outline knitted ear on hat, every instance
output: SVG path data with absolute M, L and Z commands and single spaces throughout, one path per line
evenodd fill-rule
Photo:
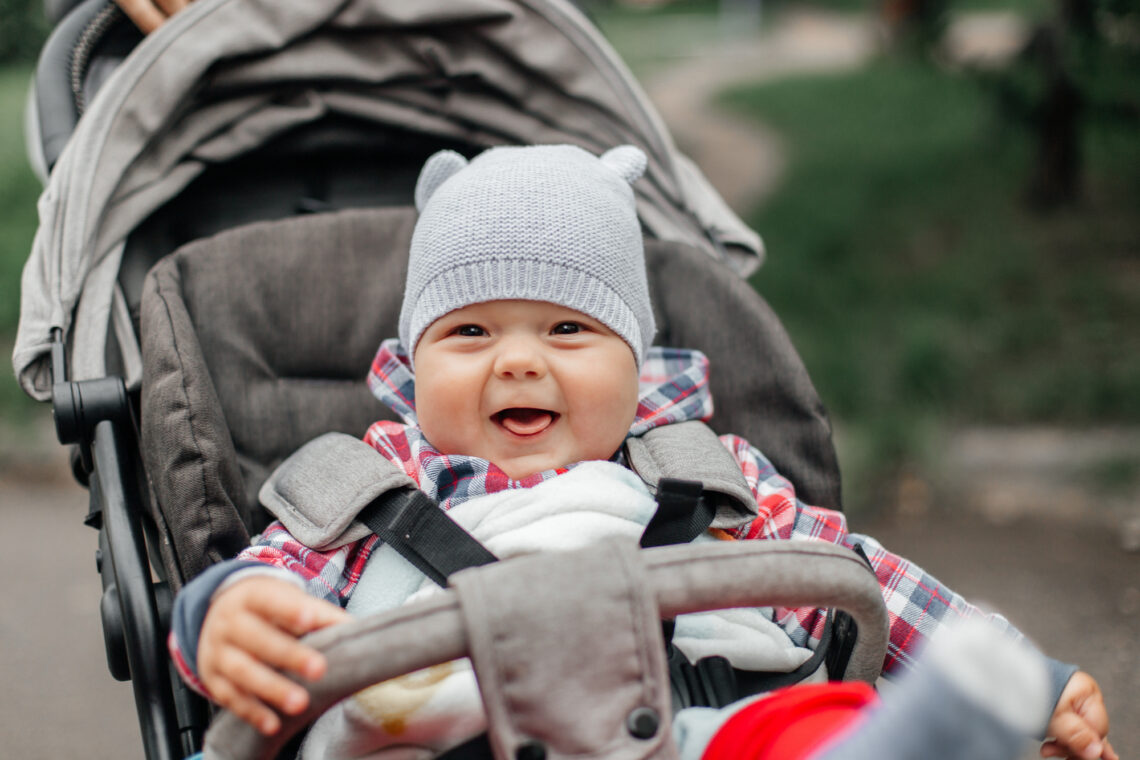
M 647 165 L 647 157 L 642 150 L 632 145 L 622 145 L 609 150 L 600 157 L 601 162 L 613 170 L 631 184 L 643 176 Z
M 445 181 L 468 165 L 468 160 L 457 152 L 449 150 L 441 150 L 430 157 L 425 164 L 418 178 L 414 195 L 414 200 L 417 211 L 422 212 L 427 202 L 436 191 Z

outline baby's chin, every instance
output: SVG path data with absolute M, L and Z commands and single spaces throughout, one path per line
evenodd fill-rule
M 501 470 L 513 481 L 521 481 L 529 477 L 554 470 L 567 468 L 577 463 L 587 461 L 611 461 L 618 450 L 616 446 L 609 455 L 602 455 L 595 452 L 589 452 L 570 457 L 553 453 L 534 454 L 534 455 L 509 458 L 497 461 L 493 458 L 484 457 Z
M 493 464 L 505 473 L 511 480 L 520 481 L 532 476 L 545 472 L 569 466 L 573 462 L 564 462 L 560 459 L 550 458 L 545 461 L 541 459 L 531 462 L 522 462 L 511 460 L 500 463 L 490 460 Z

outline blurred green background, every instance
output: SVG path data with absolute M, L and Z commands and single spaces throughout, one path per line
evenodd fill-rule
M 761 38 L 797 10 L 868 20 L 879 30 L 882 45 L 865 63 L 840 72 L 792 75 L 733 87 L 717 96 L 716 104 L 777 133 L 788 164 L 775 192 L 743 216 L 764 238 L 770 257 L 751 281 L 781 316 L 837 426 L 847 510 L 860 512 L 897 507 L 907 484 L 937 482 L 948 439 L 957 431 L 995 428 L 1093 432 L 1081 445 L 1099 452 L 1065 476 L 1071 486 L 1133 505 L 1140 486 L 1140 446 L 1096 447 L 1097 431 L 1132 429 L 1140 422 L 1140 1 L 1124 0 L 822 0 L 808 4 L 785 0 L 752 5 Z M 734 3 L 711 0 L 597 6 L 599 22 L 639 75 L 649 75 L 697 48 L 740 33 L 716 18 Z M 976 62 L 954 59 L 953 47 L 969 28 L 1005 39 L 1006 55 Z M 981 30 L 958 22 L 987 21 Z
M 970 425 L 1051 426 L 1077 429 L 1140 425 L 1140 51 L 1140 0 L 824 0 L 811 6 L 782 0 L 755 5 L 759 35 L 790 11 L 810 7 L 872 20 L 882 28 L 884 45 L 867 63 L 839 73 L 803 75 L 733 88 L 717 96 L 719 104 L 775 130 L 787 155 L 787 170 L 774 194 L 745 216 L 767 243 L 769 258 L 752 281 L 782 317 L 844 439 L 843 455 L 849 509 L 877 502 L 899 472 L 924 466 L 947 430 Z M 18 315 L 19 276 L 35 230 L 38 183 L 25 162 L 22 118 L 31 66 L 46 29 L 38 2 L 0 0 L 0 343 L 9 357 Z M 638 75 L 648 75 L 724 35 L 723 0 L 678 0 L 671 2 L 593 2 L 586 7 Z M 945 36 L 954 18 L 980 12 L 1012 14 L 1026 34 L 1018 52 L 997 66 L 965 66 L 946 59 Z M 10 429 L 47 414 L 23 397 L 8 370 L 0 374 L 0 413 Z M 1106 487 L 1135 488 L 1140 482 L 1139 454 L 1100 466 Z

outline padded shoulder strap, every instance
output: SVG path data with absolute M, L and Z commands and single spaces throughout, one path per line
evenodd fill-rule
M 259 493 L 260 502 L 303 544 L 319 551 L 325 551 L 371 535 L 369 528 L 354 520 L 360 511 L 382 494 L 391 490 L 417 486 L 411 477 L 362 440 L 342 433 L 327 433 L 305 444 L 281 464 L 266 481 Z
M 758 508 L 749 486 L 735 459 L 709 427 L 700 421 L 687 421 L 654 428 L 641 436 L 627 439 L 626 450 L 630 468 L 653 488 L 663 477 L 701 482 L 707 498 L 711 493 L 716 503 L 716 514 L 710 527 L 725 529 L 735 528 L 752 520 L 758 513 Z

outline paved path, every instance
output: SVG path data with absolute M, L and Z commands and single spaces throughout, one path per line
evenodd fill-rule
M 718 45 L 704 47 L 644 78 L 645 89 L 669 126 L 679 147 L 700 166 L 713 184 L 738 214 L 747 214 L 775 188 L 781 178 L 786 161 L 779 137 L 768 129 L 719 109 L 711 98 L 723 90 L 737 84 L 762 82 L 797 74 L 848 69 L 865 61 L 876 50 L 878 37 L 874 24 L 861 18 L 810 11 L 794 11 L 783 14 L 777 24 L 757 35 L 731 38 Z
M 1050 655 L 1063 661 L 1076 663 L 1096 677 L 1105 694 L 1110 713 L 1112 743 L 1122 759 L 1140 757 L 1140 554 L 1121 549 L 1116 532 L 1104 525 L 1049 517 L 1025 516 L 999 524 L 970 511 L 935 510 L 922 515 L 887 515 L 872 522 L 855 521 L 854 528 L 875 536 L 883 545 L 915 562 L 971 601 L 1003 614 Z M 1031 746 L 1023 756 L 1023 760 L 1037 757 Z
M 0 557 L 10 577 L 0 592 L 0 750 L 0 757 L 24 760 L 133 760 L 143 755 L 130 684 L 114 682 L 106 668 L 99 609 L 101 589 L 94 558 L 97 534 L 81 523 L 87 509 L 86 492 L 65 480 L 57 468 L 46 481 L 28 479 L 29 469 L 0 471 Z M 41 464 L 34 474 L 44 474 Z
M 863 64 L 884 47 L 884 29 L 871 16 L 795 7 L 777 11 L 772 21 L 756 27 L 729 27 L 721 40 L 680 51 L 676 59 L 643 77 L 644 87 L 671 130 L 679 147 L 696 161 L 730 205 L 741 215 L 750 212 L 777 186 L 786 163 L 779 136 L 763 126 L 716 107 L 715 95 L 739 84 L 756 84 L 797 75 L 843 71 Z M 1015 13 L 977 12 L 958 16 L 949 23 L 945 54 L 954 62 L 985 65 L 1003 61 L 1017 53 L 1027 36 L 1026 26 Z

